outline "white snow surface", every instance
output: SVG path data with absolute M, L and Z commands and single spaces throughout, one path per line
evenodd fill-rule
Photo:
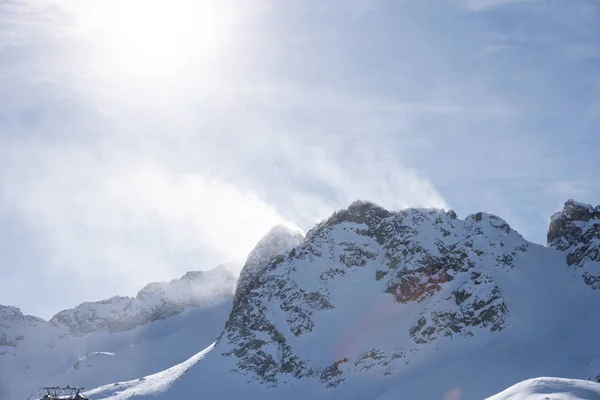
M 167 282 L 149 285 L 139 293 L 152 292 L 145 300 L 122 298 L 137 305 L 121 312 L 114 312 L 114 300 L 92 303 L 87 303 L 72 310 L 62 311 L 59 315 L 70 315 L 79 325 L 69 325 L 56 322 L 56 318 L 48 322 L 40 318 L 23 315 L 17 308 L 0 306 L 0 400 L 25 399 L 43 386 L 67 385 L 91 388 L 112 382 L 136 378 L 163 370 L 183 361 L 212 343 L 223 328 L 229 313 L 234 289 L 235 276 L 221 268 L 205 272 L 186 274 L 183 278 Z M 102 328 L 106 315 L 116 326 L 121 322 L 127 329 L 112 331 Z M 152 320 L 134 319 L 139 314 L 155 316 Z M 84 326 L 84 330 L 77 330 L 77 326 Z M 183 299 L 179 303 L 173 299 Z M 96 329 L 88 331 L 91 326 Z
M 496 395 L 486 400 L 600 400 L 600 384 L 587 381 L 570 379 L 554 378 L 538 378 L 525 381 L 515 385 Z
M 183 362 L 158 373 L 130 381 L 102 386 L 87 392 L 86 396 L 94 398 L 102 397 L 117 400 L 130 398 L 136 396 L 155 395 L 164 392 L 193 365 L 204 357 L 213 347 L 214 343 L 208 347 L 187 360 Z
M 100 386 L 85 393 L 95 400 L 153 399 L 168 400 L 184 398 L 221 399 L 433 400 L 600 400 L 600 384 L 589 382 L 600 376 L 600 324 L 598 320 L 600 290 L 594 290 L 582 280 L 582 271 L 567 264 L 565 252 L 527 242 L 501 218 L 485 213 L 472 214 L 463 220 L 441 210 L 407 210 L 393 214 L 362 201 L 313 228 L 302 241 L 293 233 L 277 230 L 259 246 L 247 269 L 253 275 L 245 281 L 244 296 L 221 304 L 221 309 L 197 315 L 195 309 L 124 332 L 102 334 L 102 349 L 87 348 L 63 373 L 55 384 Z M 38 329 L 43 322 L 23 316 L 13 317 L 22 320 L 21 328 Z M 144 365 L 127 372 L 127 365 Z M 321 379 L 328 370 L 334 378 Z M 82 339 L 69 336 L 69 344 Z M 0 385 L 0 400 L 14 398 L 4 397 Z M 12 316 L 15 310 L 0 311 Z M 223 331 L 229 310 L 231 314 Z M 557 376 L 564 378 L 534 378 Z

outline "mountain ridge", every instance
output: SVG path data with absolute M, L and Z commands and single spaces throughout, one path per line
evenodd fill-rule
M 127 360 L 126 353 L 136 354 L 143 344 L 161 338 L 165 340 L 174 335 L 190 335 L 186 333 L 196 322 L 186 322 L 190 312 L 204 319 L 208 325 L 199 327 L 195 334 L 199 339 L 209 335 L 214 340 L 225 321 L 235 287 L 236 276 L 229 266 L 220 266 L 209 271 L 190 271 L 180 278 L 169 281 L 151 283 L 141 289 L 136 297 L 117 296 L 97 302 L 87 302 L 71 309 L 61 311 L 49 320 L 23 314 L 17 307 L 0 306 L 0 399 L 22 397 L 42 385 L 54 385 L 53 376 L 66 380 L 62 384 L 75 385 L 66 377 L 78 377 L 95 385 L 106 383 L 102 377 L 95 379 L 89 375 L 94 369 L 86 368 L 74 374 L 63 374 L 79 365 L 98 364 L 99 357 L 87 357 L 96 353 L 105 355 L 117 352 L 114 362 Z M 115 379 L 123 379 L 138 371 L 143 374 L 155 368 L 160 369 L 165 368 L 172 362 L 181 360 L 189 349 L 182 349 L 163 354 L 159 351 L 148 359 L 155 359 L 156 364 L 141 363 L 123 367 L 106 362 L 114 373 L 106 375 L 106 379 L 112 375 Z M 206 338 L 202 346 L 210 344 Z M 158 329 L 164 320 L 163 329 Z
M 157 390 L 145 386 L 145 395 L 168 399 L 200 391 L 207 395 L 233 397 L 255 390 L 266 398 L 299 394 L 334 398 L 361 399 L 372 390 L 374 399 L 396 398 L 402 389 L 414 398 L 444 398 L 444 385 L 460 384 L 466 400 L 490 396 L 519 381 L 536 376 L 592 377 L 600 375 L 600 346 L 594 338 L 600 337 L 600 329 L 593 316 L 600 303 L 600 294 L 595 285 L 600 221 L 599 208 L 570 200 L 550 220 L 547 247 L 528 242 L 502 218 L 481 211 L 459 218 L 453 210 L 411 208 L 392 212 L 368 201 L 356 201 L 312 227 L 305 236 L 288 228 L 274 227 L 249 254 L 232 295 L 231 307 L 215 344 L 185 362 L 144 379 L 167 380 Z M 132 381 L 101 387 L 91 393 L 104 399 L 125 399 L 135 396 L 139 383 Z M 439 385 L 427 387 L 424 371 L 431 371 Z M 496 358 L 499 370 L 485 365 L 488 358 Z M 477 383 L 470 382 L 469 374 L 478 376 Z M 454 362 L 463 368 L 449 368 Z
M 379 283 L 379 293 L 391 295 L 398 304 L 418 303 L 440 291 L 443 285 L 454 280 L 457 274 L 465 275 L 453 295 L 457 310 L 446 303 L 444 312 L 423 310 L 408 331 L 414 342 L 409 347 L 393 353 L 380 363 L 386 367 L 412 357 L 406 353 L 415 353 L 419 345 L 436 339 L 438 335 L 451 336 L 457 334 L 470 335 L 471 327 L 480 325 L 493 331 L 501 330 L 506 322 L 507 310 L 498 287 L 482 270 L 466 276 L 485 253 L 492 255 L 494 267 L 510 269 L 517 253 L 527 251 L 527 242 L 502 219 L 491 214 L 475 213 L 460 221 L 453 211 L 418 209 L 391 212 L 371 202 L 356 201 L 349 208 L 337 212 L 308 232 L 305 241 L 300 244 L 285 258 L 266 259 L 262 268 L 265 272 L 257 284 L 258 289 L 247 293 L 247 298 L 235 298 L 232 314 L 216 348 L 229 347 L 223 354 L 237 359 L 237 371 L 244 374 L 248 372 L 260 381 L 276 385 L 278 375 L 289 374 L 295 378 L 316 376 L 327 385 L 338 385 L 341 365 L 350 362 L 346 354 L 319 366 L 309 366 L 310 361 L 294 355 L 289 342 L 312 331 L 315 326 L 312 315 L 335 309 L 329 289 L 330 283 L 374 263 L 381 266 L 372 270 L 371 280 Z M 314 259 L 335 267 L 321 268 L 318 282 L 312 282 L 312 288 L 298 286 L 296 269 L 315 271 Z M 489 244 L 481 243 L 482 227 L 492 236 L 506 237 L 519 242 L 506 250 L 495 251 Z M 272 316 L 274 302 L 278 303 L 289 326 L 278 327 Z M 378 350 L 356 355 L 358 363 L 369 358 L 385 358 Z M 476 297 L 474 286 L 486 287 Z M 261 285 L 268 287 L 267 293 L 259 293 Z M 343 241 L 332 236 L 344 236 Z M 457 249 L 461 245 L 471 249 Z
M 94 301 L 85 301 L 73 307 L 62 310 L 56 313 L 47 319 L 33 315 L 23 313 L 20 307 L 12 305 L 4 305 L 0 304 L 0 312 L 8 313 L 8 311 L 15 313 L 39 322 L 51 322 L 56 319 L 62 313 L 74 310 L 82 306 L 98 304 L 107 304 L 115 301 L 124 300 L 133 300 L 151 296 L 153 291 L 171 285 L 176 284 L 182 281 L 192 281 L 203 278 L 205 274 L 210 278 L 212 274 L 220 273 L 228 280 L 232 281 L 237 279 L 238 274 L 234 272 L 237 268 L 232 264 L 222 264 L 212 269 L 206 270 L 189 271 L 180 277 L 169 280 L 151 282 L 142 287 L 135 296 L 129 296 L 115 295 L 105 299 Z M 9 319 L 7 313 L 5 318 Z
M 570 198 L 565 204 L 564 209 L 552 216 L 547 238 L 548 246 L 558 249 L 566 254 L 566 260 L 569 266 L 581 270 L 586 284 L 596 290 L 600 290 L 600 206 L 594 207 L 588 204 L 580 203 Z

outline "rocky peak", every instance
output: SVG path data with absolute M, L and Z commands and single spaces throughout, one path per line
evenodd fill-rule
M 220 279 L 229 281 L 235 279 L 236 275 L 235 271 L 239 270 L 239 266 L 229 263 L 231 264 L 224 264 L 220 265 L 215 268 L 209 270 L 203 271 L 189 271 L 180 278 L 181 281 L 186 281 L 190 282 L 195 281 L 216 279 Z
M 6 306 L 0 305 L 0 321 L 11 321 L 20 320 L 25 318 L 25 316 L 21 311 L 19 308 L 11 306 Z
M 271 262 L 278 257 L 285 257 L 297 246 L 305 239 L 301 232 L 282 225 L 277 225 L 270 230 L 257 244 L 253 250 L 249 254 L 240 274 L 237 285 L 234 299 L 234 303 L 252 289 L 252 282 L 265 271 Z
M 248 272 L 258 266 L 263 264 L 278 255 L 286 255 L 303 240 L 303 236 L 301 232 L 282 225 L 277 225 L 270 230 L 256 245 L 247 258 L 246 262 L 242 271 Z
M 179 314 L 189 308 L 207 305 L 231 297 L 235 286 L 235 275 L 226 268 L 217 268 L 213 270 L 189 272 L 179 279 L 175 279 L 167 282 L 157 282 L 146 285 L 135 298 L 116 296 L 109 299 L 96 302 L 86 302 L 72 309 L 62 311 L 54 316 L 50 321 L 54 326 L 67 328 L 72 335 L 81 336 L 98 331 L 120 332 L 130 330 L 147 323 Z
M 585 282 L 594 289 L 600 289 L 600 206 L 595 207 L 570 199 L 565 204 L 562 211 L 556 213 L 552 216 L 547 237 L 548 246 L 564 252 L 566 256 L 567 264 L 582 271 Z
M 41 323 L 47 322 L 43 319 L 35 316 L 29 315 L 25 315 L 19 308 L 12 306 L 6 306 L 0 305 L 0 323 L 11 322 L 25 321 Z
M 186 302 L 192 305 L 200 302 L 204 299 L 210 299 L 212 295 L 230 295 L 235 283 L 235 275 L 229 270 L 221 266 L 207 271 L 189 271 L 180 278 L 169 281 L 150 283 L 137 293 L 136 299 L 145 301 L 164 302 Z
M 391 216 L 393 213 L 374 203 L 367 201 L 359 200 L 350 204 L 350 205 L 347 209 L 339 211 L 329 218 L 328 222 L 331 224 L 336 224 L 340 222 L 352 222 L 360 224 L 367 224 L 367 225 L 379 222 L 380 220 Z
M 45 320 L 37 317 L 23 314 L 19 308 L 11 306 L 4 306 L 0 305 L 0 347 L 6 346 L 11 347 L 17 346 L 17 343 L 25 338 L 23 334 L 27 327 L 34 327 L 38 325 L 43 325 L 47 324 Z
M 432 209 L 409 209 L 398 212 L 391 212 L 369 202 L 355 202 L 348 209 L 339 211 L 310 231 L 305 239 L 290 252 L 284 252 L 274 259 L 265 257 L 256 274 L 248 275 L 238 286 L 237 293 L 244 289 L 243 296 L 237 296 L 226 328 L 219 340 L 219 347 L 225 356 L 233 358 L 237 366 L 236 370 L 258 381 L 277 384 L 290 378 L 313 377 L 329 386 L 340 382 L 344 371 L 359 372 L 368 364 L 383 366 L 387 369 L 401 368 L 427 344 L 456 336 L 469 337 L 480 331 L 499 332 L 507 325 L 510 311 L 505 304 L 501 288 L 495 283 L 494 275 L 509 272 L 516 266 L 515 259 L 528 250 L 527 242 L 501 218 L 480 212 L 461 221 L 454 212 Z M 390 301 L 390 315 L 403 310 L 403 319 L 390 319 L 389 334 L 398 338 L 394 348 L 353 348 L 335 355 L 311 353 L 302 337 L 310 333 L 329 343 L 345 342 L 343 335 L 353 330 L 364 306 Z M 360 290 L 360 301 L 351 295 Z M 375 339 L 367 344 L 374 347 L 378 344 Z
M 547 236 L 547 241 L 548 245 L 563 251 L 575 245 L 579 245 L 583 241 L 588 241 L 593 238 L 600 236 L 600 232 L 596 229 L 600 222 L 600 206 L 594 207 L 590 205 L 577 202 L 571 199 L 564 204 L 563 210 L 554 214 L 551 219 L 549 230 Z
M 376 204 L 369 201 L 357 200 L 350 204 L 348 208 L 336 211 L 327 219 L 316 226 L 307 233 L 307 238 L 320 234 L 325 230 L 333 227 L 344 222 L 360 224 L 364 224 L 368 226 L 372 226 L 377 224 L 383 219 L 392 216 L 393 213 Z

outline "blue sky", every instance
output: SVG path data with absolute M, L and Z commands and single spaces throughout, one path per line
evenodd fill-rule
M 324 0 L 174 1 L 138 0 L 16 0 L 0 3 L 0 302 L 18 306 L 25 312 L 48 317 L 60 309 L 118 294 L 132 295 L 148 281 L 174 278 L 191 269 L 207 269 L 228 261 L 241 263 L 252 246 L 274 224 L 283 223 L 307 230 L 316 222 L 357 199 L 370 199 L 394 210 L 411 206 L 454 208 L 461 217 L 480 210 L 500 215 L 529 240 L 543 244 L 550 216 L 569 198 L 596 204 L 600 201 L 598 149 L 600 122 L 600 4 L 595 0 Z

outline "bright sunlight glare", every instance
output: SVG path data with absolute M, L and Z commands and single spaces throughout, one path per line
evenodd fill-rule
M 134 74 L 152 77 L 175 75 L 193 61 L 199 59 L 207 61 L 216 55 L 216 50 L 221 43 L 224 34 L 222 30 L 225 13 L 230 12 L 216 2 L 204 0 L 87 0 L 77 8 L 78 22 L 81 27 L 95 31 L 111 48 L 111 57 L 118 66 Z

